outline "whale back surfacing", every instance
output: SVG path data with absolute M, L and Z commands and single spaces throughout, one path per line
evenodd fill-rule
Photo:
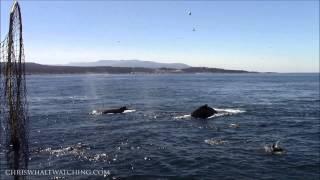
M 210 107 L 206 104 L 207 105 L 204 105 L 200 107 L 194 111 L 193 111 L 191 115 L 192 117 L 205 119 L 217 113 L 217 111 Z
M 126 110 L 128 109 L 124 106 L 124 107 L 113 109 L 109 109 L 102 111 L 103 114 L 114 113 L 122 113 Z

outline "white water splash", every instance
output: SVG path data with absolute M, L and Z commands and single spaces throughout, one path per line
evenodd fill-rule
M 228 126 L 231 128 L 239 128 L 240 127 L 239 124 L 233 123 L 232 123 Z
M 223 140 L 219 139 L 207 139 L 205 140 L 204 141 L 204 142 L 210 145 L 218 145 L 227 143 L 228 141 Z
M 100 111 L 94 110 L 90 113 L 88 114 L 92 115 L 101 115 L 103 113 Z
M 103 114 L 101 110 L 94 110 L 90 113 L 88 114 L 92 115 L 99 115 Z M 137 111 L 134 109 L 127 109 L 129 110 L 124 110 L 123 114 L 124 113 L 129 113 Z M 108 114 L 116 114 L 114 113 L 105 113 Z
M 266 153 L 272 153 L 272 149 L 270 145 L 264 145 L 264 149 Z
M 213 108 L 219 113 L 226 113 L 235 114 L 247 112 L 245 110 L 237 109 L 231 109 L 229 108 L 225 109 Z
M 112 159 L 116 159 L 117 157 L 117 153 L 114 157 L 110 155 L 110 156 L 105 153 L 101 153 L 95 154 L 90 152 L 90 148 L 91 149 L 88 145 L 80 143 L 78 143 L 78 144 L 65 147 L 61 147 L 56 149 L 48 148 L 37 150 L 33 152 L 37 153 L 48 154 L 56 157 L 69 156 L 71 155 L 85 160 L 96 162 L 109 162 L 109 165 Z
M 265 146 L 264 144 L 264 151 L 269 154 L 273 154 L 278 155 L 284 154 L 287 152 L 285 150 L 279 151 L 273 151 L 272 145 L 270 145 L 266 144 Z M 278 141 L 275 143 L 275 147 L 279 147 L 279 144 L 278 146 L 279 141 Z
M 126 110 L 122 113 L 129 113 L 137 111 L 134 109 L 129 109 L 127 110 Z
M 189 115 L 185 115 L 174 117 L 174 119 L 182 119 L 191 118 L 191 115 L 187 114 Z
M 38 151 L 39 153 L 44 152 L 48 153 L 57 157 L 67 155 L 73 155 L 80 156 L 84 155 L 86 151 L 90 149 L 90 147 L 88 145 L 80 143 L 77 144 L 72 146 L 68 146 L 63 148 L 62 147 L 57 149 L 47 148 L 39 150 Z

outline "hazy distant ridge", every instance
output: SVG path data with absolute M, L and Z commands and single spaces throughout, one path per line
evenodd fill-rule
M 91 67 L 103 66 L 122 67 L 134 67 L 151 68 L 153 69 L 164 68 L 183 69 L 191 67 L 191 66 L 181 63 L 162 63 L 150 61 L 134 60 L 98 60 L 100 61 L 90 62 L 76 62 L 67 64 L 67 66 L 72 66 Z
M 198 67 L 190 67 L 182 69 L 168 68 L 156 68 L 134 67 L 124 67 L 102 66 L 92 66 L 88 67 L 80 66 L 70 66 L 44 65 L 33 63 L 26 63 L 26 70 L 27 74 L 77 74 L 96 73 L 119 74 L 141 74 L 139 73 L 148 74 L 171 73 L 228 73 L 253 73 L 248 71 L 240 70 L 229 70 L 216 68 Z

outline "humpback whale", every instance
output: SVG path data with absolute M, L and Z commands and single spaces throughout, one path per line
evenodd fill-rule
M 275 154 L 280 154 L 284 152 L 284 149 L 278 146 L 279 141 L 275 142 L 277 143 L 273 143 L 273 145 L 271 147 L 271 152 Z
M 112 109 L 107 109 L 102 111 L 101 110 L 102 114 L 117 113 L 122 113 L 126 110 L 128 110 L 127 107 L 123 106 L 123 107 Z
M 191 115 L 191 116 L 195 118 L 200 118 L 205 119 L 217 113 L 217 111 L 210 107 L 206 104 L 193 111 Z

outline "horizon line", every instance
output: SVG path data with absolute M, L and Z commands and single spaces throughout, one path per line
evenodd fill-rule
M 289 74 L 291 73 L 298 74 L 317 73 L 319 74 L 320 72 L 320 68 L 319 71 L 302 72 L 298 72 L 290 71 L 286 72 L 268 71 L 247 70 L 243 69 L 224 68 L 217 67 L 205 66 L 193 66 L 188 64 L 177 62 L 177 63 L 182 64 L 186 64 L 184 65 L 190 66 L 190 68 L 194 67 L 199 68 L 212 68 L 228 70 L 241 70 L 250 72 L 267 73 L 275 73 L 284 74 L 288 73 Z M 25 61 L 25 63 L 33 63 L 42 65 L 55 66 L 68 66 L 67 64 L 48 64 L 36 62 L 29 61 Z M 118 67 L 116 66 L 75 66 L 69 65 L 69 66 L 74 67 Z M 147 61 L 152 62 L 161 63 L 163 62 L 160 62 L 147 60 L 138 60 L 140 61 Z M 70 63 L 91 63 L 89 62 L 67 62 Z M 176 63 L 176 62 L 172 63 L 168 63 L 168 64 L 172 64 Z M 94 62 L 101 61 L 99 60 L 95 61 L 92 62 Z M 139 59 L 131 59 L 132 60 L 137 60 Z M 114 60 L 117 61 L 122 61 L 120 60 Z M 131 60 L 129 59 L 127 59 L 127 60 Z M 162 63 L 164 64 L 166 64 L 166 63 Z M 128 67 L 130 67 L 129 65 Z M 183 67 L 182 69 L 184 69 Z

